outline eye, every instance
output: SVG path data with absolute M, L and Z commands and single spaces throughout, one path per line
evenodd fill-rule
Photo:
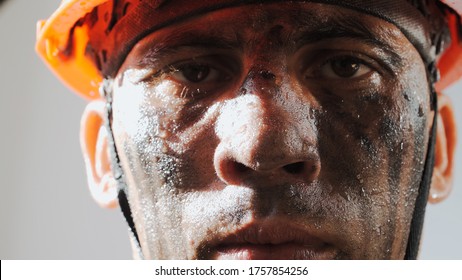
M 199 100 L 205 97 L 226 92 L 232 85 L 240 70 L 240 66 L 232 57 L 220 56 L 205 56 L 203 57 L 197 57 L 169 64 L 152 74 L 153 71 L 149 71 L 138 81 L 143 83 L 149 88 L 153 89 L 162 82 L 166 81 L 170 81 L 169 86 L 169 91 L 172 96 L 176 96 L 180 98 L 192 100 Z
M 193 83 L 197 83 L 201 82 L 205 80 L 209 77 L 211 72 L 211 68 L 207 65 L 195 64 L 191 64 L 193 65 L 186 65 L 181 67 L 177 71 L 173 73 L 173 76 L 177 76 L 176 78 L 183 80 L 186 80 Z M 213 74 L 211 75 L 215 74 L 217 73 L 211 73 Z
M 333 79 L 342 79 L 355 78 L 360 77 L 367 74 L 373 70 L 369 66 L 365 65 L 363 61 L 354 57 L 348 56 L 342 56 L 340 57 L 335 57 L 330 59 L 322 65 L 319 74 L 322 77 Z
M 168 75 L 174 80 L 181 83 L 188 84 L 192 84 L 196 85 L 226 81 L 231 77 L 226 73 L 227 72 L 205 63 L 191 62 L 192 63 L 187 63 L 176 66 L 171 66 Z

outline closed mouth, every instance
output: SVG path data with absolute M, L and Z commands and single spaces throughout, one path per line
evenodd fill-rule
M 335 258 L 336 252 L 335 248 L 330 244 L 304 230 L 287 223 L 268 222 L 264 223 L 253 223 L 216 241 L 212 249 L 214 259 L 269 260 L 314 259 L 331 259 Z

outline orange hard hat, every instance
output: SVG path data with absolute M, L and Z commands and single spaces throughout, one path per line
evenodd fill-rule
M 110 0 L 63 0 L 60 6 L 51 16 L 48 20 L 39 21 L 37 25 L 37 34 L 36 51 L 57 76 L 67 85 L 76 92 L 82 96 L 90 99 L 94 99 L 98 97 L 99 86 L 102 81 L 102 76 L 100 72 L 89 58 L 85 56 L 85 47 L 88 41 L 88 34 L 84 27 L 78 28 L 74 31 L 74 55 L 70 57 L 63 56 L 62 53 L 69 41 L 70 31 L 74 26 L 76 22 L 99 5 Z
M 95 61 L 85 53 L 89 39 L 89 33 L 88 26 L 84 24 L 77 24 L 80 20 L 90 13 L 97 7 L 113 0 L 63 0 L 59 7 L 48 20 L 40 21 L 37 27 L 37 37 L 36 50 L 50 68 L 63 82 L 80 95 L 89 99 L 99 98 L 99 89 L 103 76 Z M 443 54 L 437 64 L 441 77 L 436 86 L 437 91 L 441 91 L 459 79 L 462 75 L 462 51 L 461 24 L 459 15 L 462 15 L 462 0 L 439 0 L 455 11 L 458 15 L 454 14 L 448 14 L 447 19 L 451 32 L 452 42 L 450 46 Z M 68 55 L 69 49 L 69 44 L 72 44 L 72 55 Z

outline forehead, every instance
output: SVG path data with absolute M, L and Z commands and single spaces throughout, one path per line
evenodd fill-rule
M 168 38 L 173 40 L 183 36 L 189 31 L 205 34 L 220 35 L 224 37 L 234 37 L 235 41 L 246 39 L 246 37 L 253 36 L 279 28 L 285 33 L 271 32 L 273 36 L 280 34 L 285 34 L 292 35 L 297 32 L 301 32 L 309 30 L 328 30 L 333 34 L 345 29 L 354 29 L 364 31 L 375 31 L 373 35 L 380 36 L 385 30 L 387 37 L 394 32 L 398 33 L 399 29 L 387 22 L 375 17 L 349 9 L 334 5 L 310 3 L 274 3 L 276 4 L 254 5 L 250 5 L 224 9 L 201 15 L 182 23 L 178 24 L 157 33 L 159 34 L 168 35 Z M 175 29 L 175 32 L 168 34 L 171 29 Z
M 261 5 L 249 5 L 219 10 L 201 15 L 156 31 L 142 39 L 131 51 L 131 56 L 148 55 L 163 51 L 175 51 L 175 47 L 189 46 L 200 47 L 243 50 L 251 48 L 255 49 L 262 48 L 283 49 L 287 51 L 294 51 L 305 44 L 322 42 L 331 39 L 360 40 L 364 43 L 376 47 L 381 47 L 384 51 L 397 52 L 414 48 L 401 31 L 394 25 L 377 17 L 335 5 L 312 3 L 302 3 L 285 2 Z M 127 59 L 130 60 L 130 54 Z

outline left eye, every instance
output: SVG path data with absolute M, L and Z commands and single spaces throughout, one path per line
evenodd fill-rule
M 344 79 L 360 77 L 367 74 L 373 70 L 366 65 L 360 60 L 353 57 L 345 56 L 343 57 L 339 57 L 333 58 L 329 60 L 321 66 L 320 72 L 320 76 L 327 78 L 336 79 Z

